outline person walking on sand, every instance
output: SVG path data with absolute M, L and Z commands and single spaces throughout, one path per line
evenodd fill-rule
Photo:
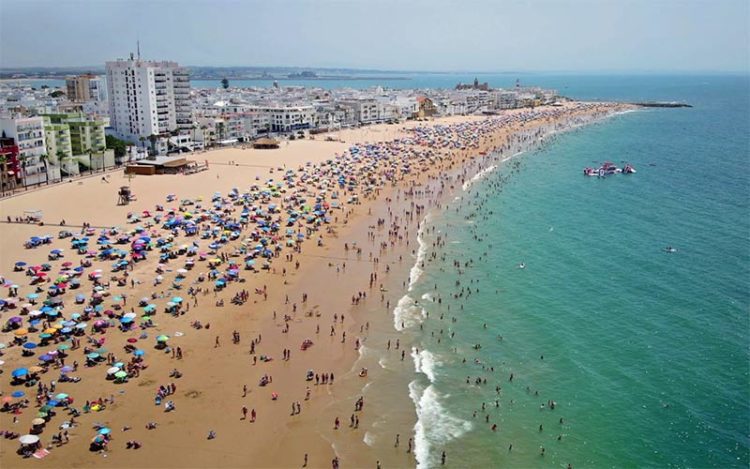
M 242 408 L 242 420 L 246 420 L 248 411 L 247 407 L 243 405 Z
M 215 339 L 215 348 L 219 347 L 220 345 L 220 339 L 218 335 L 217 335 Z
M 250 416 L 251 414 L 251 418 L 250 422 L 255 422 L 256 420 L 256 410 L 253 408 L 251 411 Z

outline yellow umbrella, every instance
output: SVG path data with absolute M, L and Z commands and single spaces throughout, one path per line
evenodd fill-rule
M 43 371 L 43 368 L 38 366 L 31 366 L 33 367 L 29 367 L 28 369 L 30 373 L 38 373 Z
M 16 330 L 14 333 L 14 335 L 19 336 L 27 335 L 28 334 L 28 330 L 24 328 L 23 328 Z
M 54 328 L 50 327 L 52 328 L 45 329 L 44 332 L 45 333 L 51 334 L 55 334 L 58 330 Z
M 55 324 L 50 327 L 53 329 L 59 330 L 65 327 L 62 324 L 58 323 Z

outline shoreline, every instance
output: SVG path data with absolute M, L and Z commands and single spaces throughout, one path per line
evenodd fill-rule
M 429 172 L 414 178 L 404 177 L 404 181 L 393 181 L 398 187 L 382 186 L 374 190 L 371 196 L 365 196 L 362 205 L 349 206 L 334 213 L 349 220 L 346 224 L 332 223 L 335 233 L 327 233 L 323 247 L 306 246 L 299 255 L 305 260 L 298 272 L 291 271 L 291 264 L 276 266 L 276 275 L 264 276 L 262 282 L 270 286 L 268 300 L 255 299 L 247 306 L 236 309 L 226 309 L 218 313 L 231 318 L 217 318 L 209 308 L 201 307 L 189 314 L 191 320 L 198 319 L 212 322 L 211 334 L 189 329 L 182 318 L 164 318 L 161 329 L 184 330 L 184 337 L 180 339 L 192 364 L 179 364 L 187 369 L 211 371 L 208 378 L 215 372 L 219 385 L 207 386 L 192 373 L 187 373 L 178 384 L 182 391 L 199 393 L 193 398 L 186 399 L 178 392 L 180 412 L 174 418 L 187 418 L 191 423 L 185 436 L 190 438 L 190 448 L 196 452 L 190 459 L 175 455 L 167 463 L 158 448 L 186 448 L 179 435 L 164 435 L 164 432 L 149 433 L 134 425 L 130 435 L 117 431 L 119 441 L 132 436 L 141 438 L 148 443 L 135 453 L 114 448 L 106 460 L 85 450 L 79 444 L 54 450 L 41 464 L 62 464 L 60 458 L 65 458 L 65 465 L 90 465 L 95 459 L 100 464 L 115 467 L 132 464 L 141 465 L 146 461 L 155 465 L 206 464 L 239 465 L 246 461 L 249 453 L 254 461 L 263 461 L 263 465 L 283 467 L 300 464 L 304 453 L 309 452 L 311 464 L 316 467 L 325 466 L 337 451 L 347 465 L 374 465 L 372 452 L 381 444 L 376 442 L 374 449 L 359 448 L 361 454 L 348 456 L 343 448 L 350 446 L 356 449 L 367 435 L 365 415 L 371 412 L 371 406 L 377 408 L 368 394 L 362 429 L 342 437 L 342 430 L 333 431 L 331 417 L 335 412 L 345 423 L 346 415 L 343 409 L 352 404 L 357 387 L 363 387 L 362 379 L 357 376 L 358 362 L 369 357 L 368 351 L 380 348 L 383 344 L 371 344 L 387 337 L 380 332 L 391 335 L 394 324 L 390 307 L 380 321 L 373 317 L 369 308 L 383 309 L 381 305 L 373 306 L 376 291 L 367 289 L 367 276 L 373 272 L 372 263 L 367 257 L 359 262 L 356 255 L 332 255 L 341 252 L 344 242 L 351 243 L 356 240 L 358 246 L 371 246 L 377 257 L 383 257 L 374 270 L 382 276 L 378 283 L 397 286 L 399 281 L 397 271 L 407 268 L 396 260 L 397 253 L 403 257 L 413 246 L 414 234 L 407 228 L 414 223 L 414 211 L 409 209 L 409 217 L 402 214 L 415 203 L 434 204 L 431 194 L 404 196 L 393 212 L 404 218 L 396 231 L 403 237 L 383 252 L 377 252 L 376 238 L 389 240 L 387 234 L 376 228 L 371 243 L 368 223 L 379 217 L 386 219 L 389 214 L 389 204 L 384 202 L 383 197 L 395 195 L 399 200 L 406 180 L 413 181 L 407 189 L 418 190 L 422 184 L 439 186 L 446 178 L 434 178 Z M 257 432 L 255 425 L 248 430 L 248 423 L 224 421 L 217 430 L 217 440 L 200 442 L 206 430 L 196 428 L 198 422 L 212 419 L 216 415 L 236 415 L 243 400 L 237 398 L 225 399 L 232 402 L 215 402 L 202 396 L 224 396 L 228 389 L 239 389 L 235 392 L 241 395 L 241 384 L 244 380 L 252 390 L 251 395 L 268 392 L 255 388 L 254 381 L 263 371 L 272 369 L 282 402 L 266 403 L 252 399 L 260 411 L 257 425 L 262 423 L 265 431 Z M 237 347 L 227 344 L 215 350 L 222 352 L 228 347 L 233 352 L 224 352 L 219 363 L 215 352 L 211 353 L 211 337 L 215 332 L 224 339 L 239 325 L 244 338 L 258 333 L 265 336 L 260 343 L 265 351 L 269 336 L 273 342 L 271 353 L 279 353 L 279 347 L 289 347 L 293 358 L 288 361 L 280 360 L 253 367 L 248 364 L 247 344 Z M 337 376 L 336 385 L 323 387 L 311 386 L 313 393 L 310 403 L 304 400 L 303 376 L 310 363 L 322 364 L 324 370 L 333 369 Z M 307 318 L 320 318 L 331 319 L 334 313 L 346 312 L 347 342 L 340 342 L 339 325 L 335 335 L 326 338 L 327 322 L 318 334 L 313 331 L 313 326 Z M 478 166 L 488 157 L 474 158 L 482 149 L 468 148 L 459 155 L 441 162 L 456 171 L 466 170 L 458 160 Z M 300 298 L 302 292 L 313 292 L 309 307 L 301 303 L 304 314 L 292 312 L 283 297 Z M 385 465 L 412 465 L 410 456 L 402 450 L 397 454 L 385 455 L 380 459 Z M 350 305 L 346 293 L 362 289 L 368 292 L 368 299 L 356 306 Z M 148 390 L 135 388 L 132 384 L 126 386 L 125 400 L 141 398 L 147 400 Z M 304 402 L 305 411 L 291 420 L 287 403 L 290 398 Z M 11 467 L 22 466 L 24 462 L 4 448 L 0 460 Z M 153 363 L 148 373 L 164 381 L 165 371 L 174 365 Z M 20 225 L 10 238 L 16 240 L 33 231 L 39 232 L 39 227 Z M 298 341 L 305 336 L 313 336 L 315 345 L 305 352 L 297 350 Z M 119 422 L 127 419 L 121 409 L 128 407 L 134 412 L 133 403 L 113 410 L 108 419 Z M 322 294 L 338 282 L 343 282 L 342 294 L 328 295 Z M 380 371 L 371 366 L 365 384 L 376 383 Z M 287 322 L 272 318 L 273 311 L 290 315 L 293 319 Z M 343 280 L 334 263 L 347 262 L 347 271 Z M 352 346 L 358 334 L 362 336 L 362 354 Z M 282 267 L 290 268 L 290 275 L 283 280 L 278 271 Z M 307 450 L 318 446 L 315 441 L 330 443 L 330 451 L 322 448 Z M 389 300 L 394 305 L 396 288 L 387 288 Z M 307 261 L 307 259 L 327 259 L 331 266 Z M 4 244 L 2 261 L 5 267 L 10 261 Z M 409 428 L 408 418 L 404 417 L 403 422 L 395 424 L 397 428 Z M 7 428 L 7 414 L 0 416 L 0 427 Z M 364 333 L 361 328 L 369 321 L 373 334 Z M 395 269 L 388 274 L 382 270 L 388 261 Z M 234 372 L 239 366 L 248 376 L 235 376 Z M 402 446 L 406 445 L 409 433 L 402 431 Z M 198 156 L 212 159 L 218 156 L 210 152 Z M 306 353 L 305 364 L 293 359 Z M 359 137 L 368 137 L 378 132 L 360 132 Z M 253 310 L 250 317 L 242 317 L 244 309 Z M 278 333 L 287 323 L 290 329 L 289 333 Z M 77 440 L 86 440 L 84 425 L 77 429 L 85 435 Z M 224 154 L 241 153 L 235 150 L 223 150 Z M 232 175 L 225 172 L 220 175 L 232 180 Z M 428 167 L 432 172 L 439 171 L 439 166 Z M 210 170 L 210 175 L 219 178 L 220 174 Z M 252 435 L 252 441 L 248 442 L 244 435 Z M 142 408 L 136 412 L 147 413 L 148 409 Z M 210 177 L 199 178 L 207 184 Z M 365 284 L 353 279 L 360 276 Z M 343 150 L 347 143 L 335 147 Z M 284 280 L 292 280 L 289 285 L 284 285 Z M 351 316 L 355 318 L 354 323 L 349 322 Z M 237 452 L 237 447 L 243 447 L 243 451 Z M 282 368 L 274 367 L 275 363 L 279 363 Z M 183 179 L 190 184 L 193 179 Z M 392 446 L 389 441 L 382 446 Z M 3 392 L 8 390 L 4 382 Z M 168 192 L 162 187 L 161 194 Z

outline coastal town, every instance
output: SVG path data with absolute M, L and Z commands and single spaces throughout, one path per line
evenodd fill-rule
M 288 86 L 277 81 L 270 87 L 233 87 L 230 80 L 218 81 L 216 88 L 192 88 L 189 69 L 174 62 L 144 60 L 132 54 L 127 58 L 107 62 L 104 75 L 86 74 L 66 77 L 64 87 L 33 86 L 29 81 L 11 79 L 0 82 L 0 159 L 3 193 L 113 168 L 153 161 L 212 148 L 254 144 L 276 146 L 282 141 L 309 138 L 326 138 L 325 133 L 383 123 L 393 125 L 411 120 L 424 120 L 447 116 L 492 115 L 503 110 L 540 106 L 565 101 L 553 90 L 516 85 L 513 89 L 495 89 L 484 83 L 459 84 L 453 89 L 389 89 L 378 86 L 365 89 Z

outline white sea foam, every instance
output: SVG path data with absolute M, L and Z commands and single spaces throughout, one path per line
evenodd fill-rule
M 471 422 L 460 419 L 450 414 L 440 402 L 440 397 L 434 386 L 430 384 L 425 390 L 416 380 L 409 383 L 409 394 L 415 405 L 418 420 L 415 425 L 414 452 L 419 467 L 428 467 L 430 459 L 430 450 L 434 447 L 441 447 L 446 443 L 461 436 L 472 429 Z
M 495 165 L 491 165 L 486 168 L 480 171 L 469 180 L 462 185 L 462 189 L 465 191 L 472 186 L 471 185 L 480 180 L 493 171 L 498 167 Z
M 424 300 L 434 302 L 434 300 L 431 294 L 428 292 L 429 293 L 424 293 L 421 298 Z
M 398 331 L 421 324 L 426 316 L 426 311 L 423 309 L 407 294 L 402 297 L 393 311 L 394 319 L 394 328 Z
M 417 241 L 419 245 L 414 266 L 410 269 L 408 291 L 411 291 L 416 283 L 422 275 L 423 271 L 421 267 L 424 262 L 427 249 L 427 244 L 423 238 L 423 229 L 427 219 L 427 215 L 424 220 L 420 224 L 417 233 Z
M 415 372 L 424 374 L 428 378 L 431 383 L 435 383 L 435 369 L 439 362 L 435 355 L 431 352 L 423 349 L 422 351 L 418 352 L 413 348 L 411 355 L 413 359 L 415 367 Z
M 372 447 L 374 443 L 375 439 L 373 435 L 368 431 L 366 431 L 363 438 L 363 442 L 368 446 Z

